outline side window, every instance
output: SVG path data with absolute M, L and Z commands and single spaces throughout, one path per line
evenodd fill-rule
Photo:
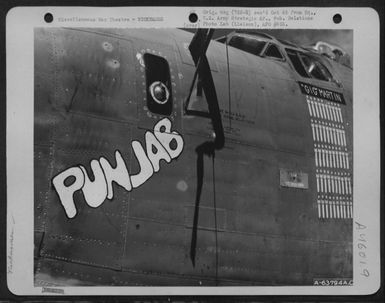
M 233 36 L 229 42 L 229 45 L 254 55 L 260 56 L 260 55 L 266 44 L 267 43 L 254 38 L 250 38 L 239 36 Z
M 170 72 L 168 62 L 164 58 L 154 55 L 146 53 L 143 56 L 145 67 L 146 80 L 147 100 L 147 106 L 150 111 L 157 114 L 166 115 L 170 115 L 172 112 L 172 92 L 171 85 Z
M 318 79 L 324 81 L 334 81 L 332 75 L 325 65 L 321 63 L 319 59 L 308 54 L 289 49 L 286 49 L 287 54 L 295 69 L 302 77 Z
M 313 58 L 304 54 L 301 54 L 302 61 L 303 61 L 307 71 L 313 78 L 325 81 L 331 81 L 332 77 L 330 73 L 324 65 L 315 58 Z
M 286 48 L 287 54 L 295 69 L 298 73 L 299 74 L 303 77 L 309 78 L 309 76 L 304 68 L 300 59 L 297 53 L 297 52 L 287 49 Z
M 270 44 L 264 54 L 267 57 L 274 58 L 278 59 L 283 60 L 283 57 L 277 46 L 273 44 Z

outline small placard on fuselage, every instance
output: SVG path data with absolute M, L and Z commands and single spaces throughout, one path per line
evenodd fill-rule
M 315 97 L 324 99 L 328 101 L 334 102 L 342 104 L 345 104 L 345 102 L 343 94 L 338 92 L 329 90 L 305 83 L 298 81 L 301 91 L 304 94 Z
M 280 169 L 280 186 L 285 187 L 303 189 L 307 189 L 309 188 L 308 181 L 308 174 L 303 172 L 285 169 Z

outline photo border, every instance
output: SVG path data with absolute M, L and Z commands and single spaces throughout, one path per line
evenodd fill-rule
M 356 52 L 354 52 L 354 62 L 356 59 Z M 383 190 L 380 192 L 383 194 Z M 355 194 L 355 200 L 357 196 Z M 7 106 L 8 108 L 7 109 L 9 110 L 9 106 Z M 357 174 L 358 173 L 355 173 L 355 177 Z M 353 98 L 356 100 L 356 97 Z M 8 134 L 8 138 L 9 140 L 9 136 Z M 9 91 L 8 89 L 7 94 Z M 355 84 L 354 87 L 356 87 Z M 356 112 L 356 110 L 353 111 Z M 95 287 L 91 288 L 94 289 L 94 288 Z M 382 41 L 381 43 L 383 43 Z M 356 125 L 355 123 L 354 125 Z M 324 287 L 323 289 L 325 289 Z M 354 70 L 355 70 L 355 69 L 354 68 Z M 382 135 L 382 134 L 381 133 L 381 135 Z M 356 140 L 355 141 L 356 143 Z M 32 162 L 33 162 L 33 161 L 32 160 Z M 9 171 L 9 170 L 8 169 L 8 171 Z M 382 195 L 382 196 L 383 196 L 384 195 Z M 11 224 L 12 224 L 12 223 L 11 222 Z M 195 288 L 196 288 L 196 287 L 195 286 Z M 253 293 L 253 295 L 254 295 L 254 294 Z

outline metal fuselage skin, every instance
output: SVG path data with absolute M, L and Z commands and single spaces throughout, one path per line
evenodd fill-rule
M 202 285 L 312 285 L 315 279 L 352 278 L 352 218 L 319 218 L 314 141 L 308 104 L 298 81 L 344 94 L 345 103 L 341 105 L 350 169 L 352 164 L 352 70 L 325 58 L 325 63 L 343 85 L 299 77 L 288 60 L 280 61 L 258 57 L 212 40 L 206 54 L 209 62 L 221 113 L 226 145 L 210 157 L 204 155 L 202 173 L 198 176 L 196 147 L 214 136 L 210 118 L 184 114 L 184 106 L 196 68 L 188 50 L 193 34 L 174 29 L 35 29 L 35 120 L 34 131 L 35 219 L 35 285 Z M 52 185 L 52 178 L 71 166 L 82 165 L 91 173 L 90 160 L 105 157 L 113 164 L 115 151 L 120 151 L 131 174 L 141 170 L 130 143 L 135 139 L 145 146 L 145 131 L 153 131 L 155 124 L 165 116 L 151 112 L 147 107 L 145 67 L 139 60 L 146 52 L 161 57 L 168 61 L 172 85 L 172 114 L 166 117 L 172 122 L 172 129 L 183 137 L 184 149 L 178 158 L 169 163 L 162 161 L 159 170 L 141 186 L 130 191 L 114 184 L 114 198 L 94 208 L 87 205 L 80 190 L 73 195 L 78 214 L 73 218 L 68 218 Z M 308 176 L 308 188 L 285 187 L 280 182 L 282 170 L 304 173 Z M 199 204 L 197 208 L 197 183 L 200 177 L 202 182 Z M 204 110 L 207 105 L 203 102 L 193 101 L 191 105 Z M 196 231 L 196 242 L 191 243 L 194 227 Z M 194 226 L 195 211 L 199 212 Z M 194 263 L 190 255 L 194 249 Z

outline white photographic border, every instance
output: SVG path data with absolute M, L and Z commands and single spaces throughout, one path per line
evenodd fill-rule
M 376 293 L 380 286 L 380 134 L 379 103 L 380 51 L 379 17 L 376 11 L 370 8 L 348 8 L 344 7 L 322 8 L 297 8 L 289 7 L 286 9 L 311 10 L 316 12 L 313 20 L 301 22 L 295 21 L 289 22 L 285 29 L 346 29 L 353 30 L 354 41 L 353 46 L 353 81 L 354 191 L 353 248 L 353 286 L 253 286 L 231 287 L 127 287 L 120 286 L 98 287 L 63 287 L 63 295 L 243 295 L 364 295 Z M 188 21 L 189 14 L 194 11 L 199 17 L 207 7 L 118 7 L 111 8 L 81 7 L 15 7 L 8 12 L 6 24 L 7 112 L 7 141 L 6 146 L 7 160 L 7 284 L 10 291 L 18 295 L 55 295 L 39 287 L 35 287 L 33 279 L 34 200 L 33 147 L 34 112 L 34 50 L 34 27 L 96 27 L 151 28 L 157 27 L 174 28 L 201 26 L 199 22 L 194 25 Z M 121 17 L 152 16 L 157 21 L 139 22 L 82 21 L 78 18 L 93 19 L 97 17 Z M 53 23 L 46 23 L 43 18 L 48 11 L 54 15 Z M 341 24 L 335 24 L 332 16 L 337 13 L 341 14 L 343 18 Z M 214 7 L 210 10 L 231 10 L 235 8 Z M 281 9 L 280 8 L 246 8 L 250 10 Z M 273 29 L 270 27 L 260 27 L 259 29 Z M 60 17 L 67 21 L 60 23 Z

